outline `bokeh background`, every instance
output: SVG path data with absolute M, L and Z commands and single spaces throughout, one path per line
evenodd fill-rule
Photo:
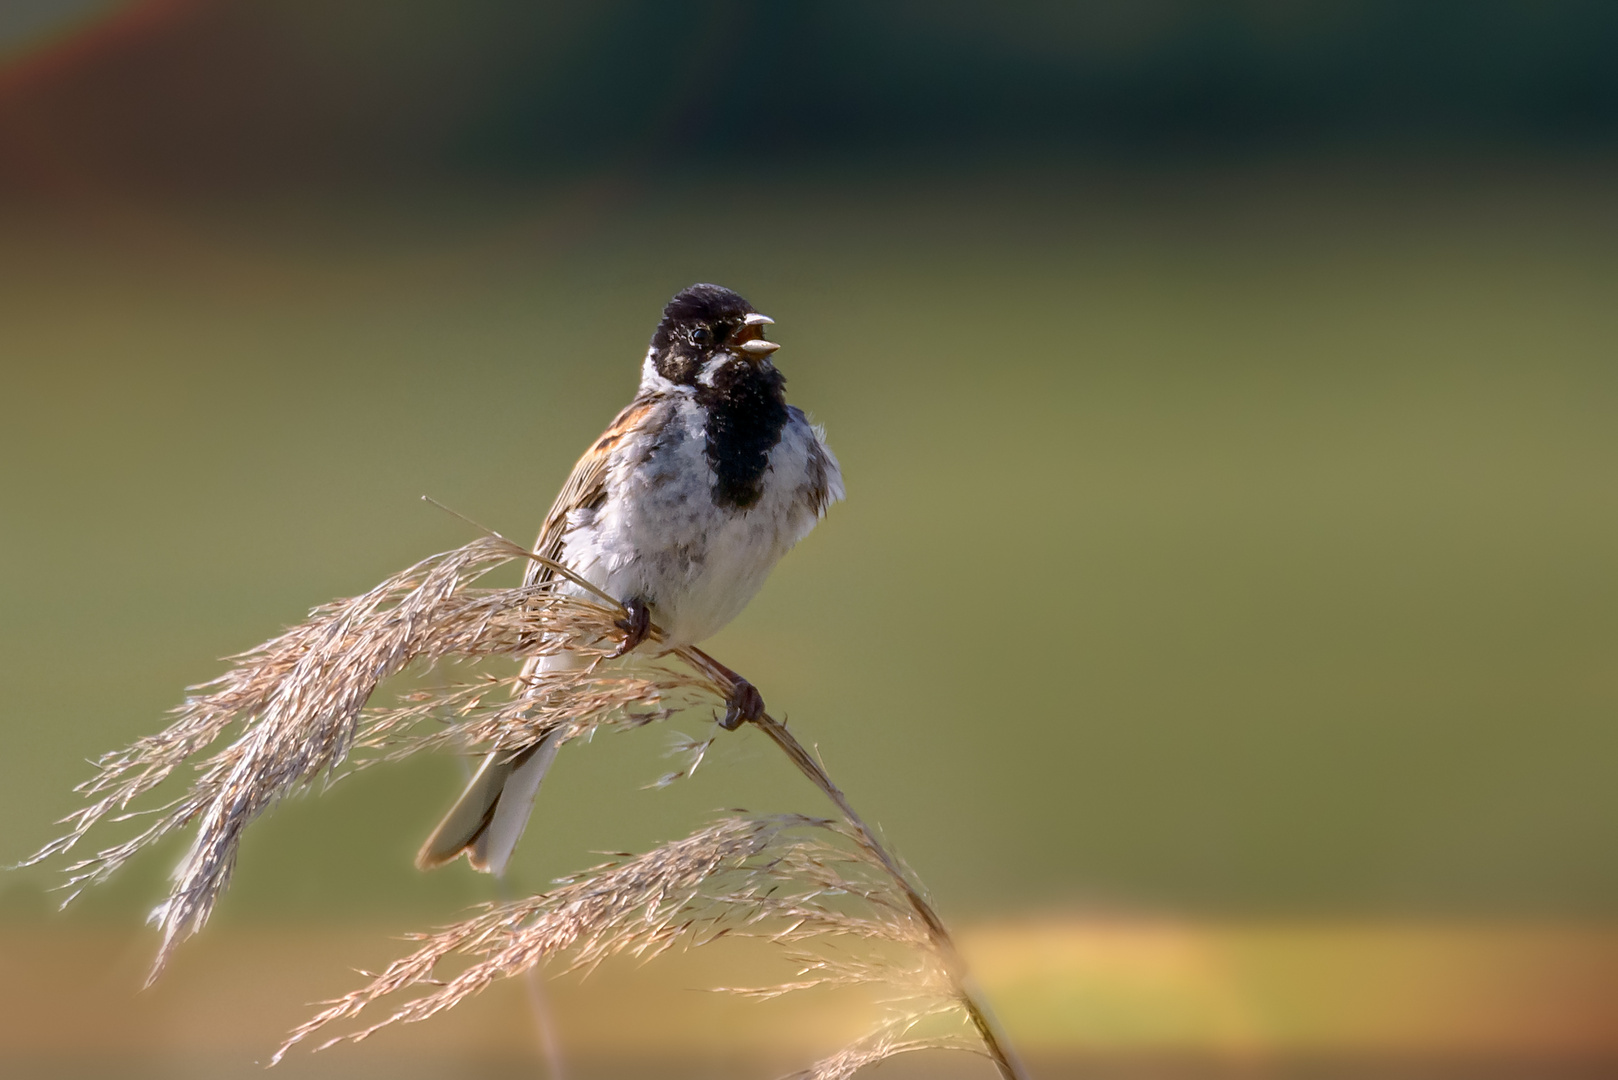
M 692 280 L 723 282 L 775 317 L 792 398 L 827 426 L 850 493 L 712 649 L 755 680 L 931 886 L 1024 1054 L 1043 1076 L 1597 1076 L 1618 1068 L 1618 191 L 1618 6 L 1573 0 L 1001 3 L 6 0 L 0 7 L 0 725 L 0 861 L 14 862 L 49 838 L 90 758 L 159 728 L 185 688 L 320 603 L 469 538 L 468 527 L 417 500 L 424 493 L 514 536 L 530 536 L 578 452 L 627 399 L 661 303 Z M 154 941 L 140 923 L 180 850 L 161 851 L 56 915 L 42 869 L 0 875 L 0 1073 L 36 1077 L 252 1075 L 284 1029 L 404 946 L 387 939 L 621 851 L 681 835 L 721 807 L 817 810 L 816 797 L 751 733 L 727 737 L 692 781 L 650 792 L 671 735 L 656 728 L 567 750 L 507 881 L 409 866 L 465 770 L 451 758 L 365 773 L 258 824 L 215 922 L 153 991 L 136 992 Z M 536 1030 L 548 1016 L 568 1075 L 776 1075 L 861 1019 L 852 1007 L 732 1004 L 684 990 L 730 976 L 675 965 L 586 983 L 501 987 L 450 1018 L 278 1067 L 286 1076 L 547 1076 Z M 913 1062 L 909 1075 L 987 1075 L 986 1066 Z

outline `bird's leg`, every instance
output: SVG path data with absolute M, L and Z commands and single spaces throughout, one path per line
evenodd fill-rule
M 719 726 L 725 730 L 732 731 L 738 728 L 742 723 L 756 721 L 765 714 L 765 705 L 761 693 L 748 681 L 744 678 L 737 676 L 728 699 L 725 715 L 718 720 Z
M 650 630 L 651 620 L 649 604 L 637 598 L 624 601 L 623 605 L 626 610 L 626 617 L 614 621 L 614 625 L 625 631 L 625 637 L 616 650 L 610 656 L 614 658 L 620 657 L 630 652 L 647 639 Z
M 728 684 L 728 691 L 725 714 L 718 722 L 720 727 L 728 731 L 736 730 L 741 724 L 758 720 L 765 712 L 765 705 L 761 693 L 747 680 L 700 649 L 692 647 L 691 652 L 697 655 L 714 676 Z

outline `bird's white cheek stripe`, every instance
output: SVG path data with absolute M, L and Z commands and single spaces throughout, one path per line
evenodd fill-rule
M 657 351 L 654 347 L 646 351 L 646 359 L 641 360 L 641 390 L 667 390 L 674 386 L 657 369 L 657 362 L 655 358 Z
M 734 358 L 731 353 L 720 353 L 704 365 L 699 375 L 698 381 L 705 386 L 712 387 L 717 373 L 722 368 Z
M 693 387 L 677 385 L 661 375 L 658 371 L 654 360 L 655 350 L 649 349 L 643 364 L 640 386 L 640 393 L 679 394 L 689 394 L 693 392 Z

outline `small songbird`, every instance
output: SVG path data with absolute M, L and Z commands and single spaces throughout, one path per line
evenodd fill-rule
M 784 379 L 770 359 L 779 346 L 763 337 L 772 321 L 735 292 L 709 283 L 681 290 L 667 305 L 645 356 L 637 395 L 579 460 L 546 517 L 534 549 L 621 601 L 628 613 L 620 655 L 642 643 L 653 621 L 663 631 L 662 650 L 697 644 L 718 631 L 742 610 L 780 558 L 812 529 L 831 504 L 845 497 L 841 471 L 819 428 L 784 400 Z M 541 782 L 557 752 L 554 738 L 519 750 L 490 753 L 416 858 L 418 868 L 436 868 L 465 852 L 475 869 L 501 875 L 525 827 Z M 763 699 L 746 680 L 737 677 L 721 726 L 731 729 L 763 713 Z M 581 659 L 566 653 L 531 660 L 524 674 L 578 665 Z M 525 581 L 529 585 L 551 581 L 552 570 L 531 562 Z

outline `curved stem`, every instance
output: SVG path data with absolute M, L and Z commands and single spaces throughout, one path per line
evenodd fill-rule
M 894 880 L 926 928 L 957 989 L 961 1003 L 1003 1080 L 1029 1080 L 1028 1075 L 1014 1054 L 974 984 L 946 926 L 900 864 L 851 805 L 847 797 L 812 756 L 782 724 L 766 713 L 754 721 L 809 781 L 815 785 L 836 806 L 858 842 Z M 676 651 L 683 659 L 722 685 L 729 685 L 731 673 L 698 649 L 685 647 Z
M 802 773 L 831 800 L 854 831 L 857 840 L 882 866 L 900 887 L 911 906 L 928 930 L 935 947 L 944 959 L 958 990 L 962 1004 L 1004 1080 L 1027 1080 L 1027 1077 L 976 989 L 945 925 L 902 867 L 853 808 L 844 794 L 788 730 L 766 713 L 755 722 L 776 744 Z

